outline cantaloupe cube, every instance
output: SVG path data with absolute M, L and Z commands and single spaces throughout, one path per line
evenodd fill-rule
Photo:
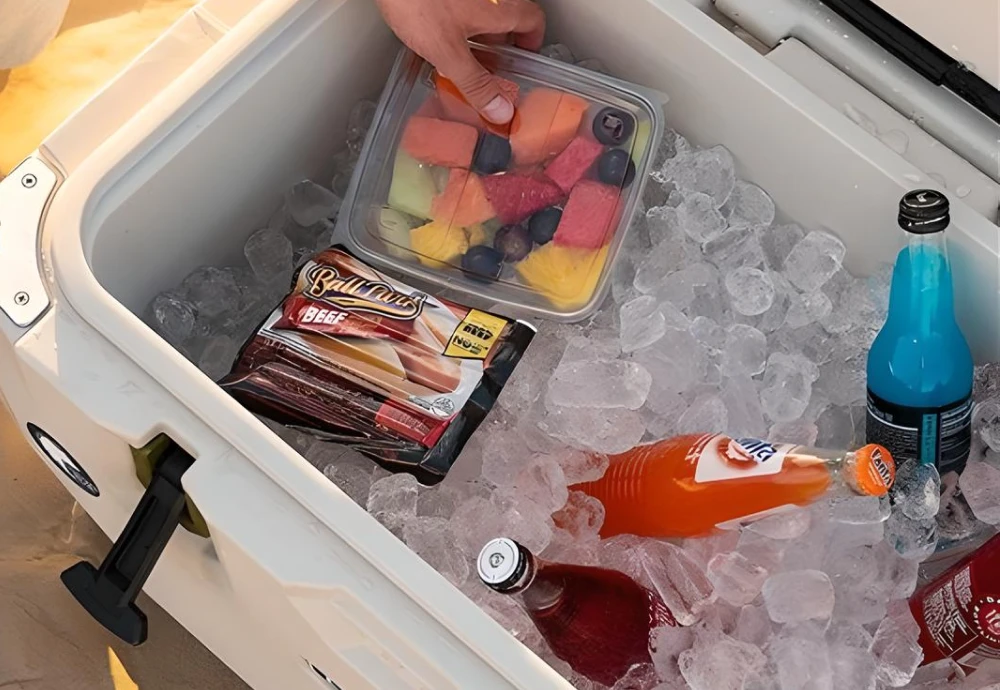
M 510 138 L 514 160 L 519 165 L 525 166 L 539 163 L 561 152 L 577 134 L 583 117 L 588 108 L 587 101 L 574 95 L 546 88 L 537 88 L 526 94 L 517 108 L 511 125 Z
M 413 116 L 409 120 L 404 130 L 400 146 L 402 150 L 419 161 L 430 164 L 456 168 L 468 168 L 471 164 L 479 135 L 475 128 L 463 123 L 453 122 L 429 117 Z
M 448 183 L 444 191 L 434 199 L 431 208 L 431 218 L 439 222 L 465 227 L 483 222 L 495 216 L 496 214 L 486 195 L 481 178 L 475 174 L 463 169 L 453 168 L 450 172 Z

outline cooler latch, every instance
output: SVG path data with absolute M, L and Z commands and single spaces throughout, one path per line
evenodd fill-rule
M 62 573 L 61 580 L 77 600 L 99 623 L 122 640 L 134 646 L 142 644 L 147 638 L 148 627 L 146 615 L 136 606 L 135 601 L 181 519 L 187 500 L 180 480 L 195 459 L 175 444 L 171 444 L 157 464 L 147 488 L 131 517 L 99 568 L 83 560 Z

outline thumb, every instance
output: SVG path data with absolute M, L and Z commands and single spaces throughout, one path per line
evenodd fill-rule
M 514 106 L 503 94 L 496 78 L 485 69 L 472 54 L 465 44 L 463 48 L 444 64 L 438 65 L 439 71 L 454 83 L 466 99 L 484 118 L 495 124 L 507 124 L 514 116 Z

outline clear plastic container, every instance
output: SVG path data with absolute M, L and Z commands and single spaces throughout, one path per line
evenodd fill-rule
M 499 127 L 486 122 L 432 66 L 407 49 L 402 50 L 385 89 L 337 226 L 337 237 L 363 259 L 422 282 L 431 291 L 486 301 L 497 308 L 563 321 L 577 321 L 594 313 L 607 289 L 612 267 L 663 132 L 662 112 L 663 96 L 618 80 L 517 49 L 473 44 L 474 53 L 504 84 L 517 109 L 511 124 Z

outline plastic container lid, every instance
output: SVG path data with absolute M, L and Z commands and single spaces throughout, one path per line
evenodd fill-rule
M 491 305 L 562 321 L 579 321 L 595 312 L 607 290 L 611 269 L 640 195 L 663 131 L 661 96 L 603 75 L 513 48 L 471 45 L 478 59 L 504 81 L 505 90 L 517 107 L 512 123 L 499 127 L 483 120 L 449 81 L 407 48 L 401 52 L 382 97 L 338 223 L 338 238 L 365 260 L 426 283 L 427 288 L 487 300 Z

